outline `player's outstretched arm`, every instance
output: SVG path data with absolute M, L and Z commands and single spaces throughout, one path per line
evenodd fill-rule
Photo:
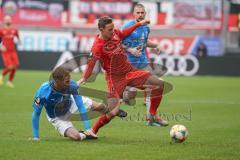
M 83 76 L 78 82 L 78 84 L 85 84 L 85 83 L 89 77 L 90 77 L 94 67 L 98 59 L 99 58 L 93 57 L 92 58 L 88 60 L 87 66 L 84 72 L 83 71 Z
M 150 20 L 149 19 L 145 19 L 137 23 L 141 23 L 139 24 L 144 25 L 150 24 Z
M 81 118 L 83 122 L 85 130 L 85 132 L 84 133 L 88 135 L 91 135 L 95 140 L 98 136 L 92 131 L 90 122 L 87 114 L 87 110 L 84 104 L 83 103 L 82 96 L 74 94 L 73 96 L 76 103 L 81 116 Z
M 34 109 L 32 115 L 32 125 L 33 139 L 31 140 L 39 140 L 39 120 L 42 108 L 43 107 L 39 107 L 34 104 L 33 103 L 33 107 Z
M 89 119 L 88 120 L 87 110 L 84 104 L 83 103 L 82 96 L 78 95 L 73 95 L 75 101 L 79 111 L 81 118 L 81 119 L 83 122 L 85 130 L 91 129 L 91 125 Z
M 138 27 L 142 25 L 145 25 L 150 23 L 150 20 L 143 20 L 141 21 L 136 23 L 130 27 L 126 28 L 122 30 L 122 34 L 123 38 L 127 37 L 128 36 Z

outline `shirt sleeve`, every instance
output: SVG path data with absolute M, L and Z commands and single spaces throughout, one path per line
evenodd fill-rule
M 133 41 L 133 37 L 130 35 L 126 37 L 125 37 L 122 42 L 122 43 L 124 46 L 124 48 L 130 48 L 134 47 L 133 43 L 134 45 Z
M 123 24 L 120 29 L 122 30 L 129 27 L 130 22 L 127 22 Z
M 97 47 L 95 48 L 93 48 L 90 54 L 90 57 L 87 63 L 87 66 L 84 72 L 83 71 L 83 75 L 84 79 L 85 79 L 87 80 L 91 75 L 94 67 L 96 63 L 100 58 L 101 57 L 101 53 Z
M 81 120 L 83 121 L 84 127 L 86 130 L 91 128 L 91 125 L 89 119 L 88 120 L 87 110 L 83 102 L 82 98 L 83 97 L 79 95 L 78 92 L 79 86 L 75 83 L 77 82 L 71 81 L 71 93 L 73 96 L 76 104 L 78 108 L 79 114 L 80 112 Z
M 70 91 L 72 95 L 78 95 L 79 94 L 78 91 L 79 87 L 75 81 L 73 80 L 71 80 L 70 83 Z
M 130 35 L 137 27 L 141 26 L 141 23 L 138 22 L 134 24 L 133 25 L 122 30 L 118 30 L 117 28 L 117 32 L 119 33 L 120 38 L 122 38 L 122 39 Z
M 38 91 L 34 99 L 33 105 L 31 106 L 33 106 L 32 119 L 32 127 L 33 137 L 35 138 L 39 138 L 39 122 L 40 116 L 43 106 L 43 98 L 41 98 L 40 91 Z
M 91 125 L 87 114 L 87 110 L 84 104 L 83 103 L 82 96 L 78 95 L 73 95 L 75 102 L 78 108 L 79 114 L 80 112 L 81 119 L 83 122 L 85 130 L 87 130 L 91 128 Z

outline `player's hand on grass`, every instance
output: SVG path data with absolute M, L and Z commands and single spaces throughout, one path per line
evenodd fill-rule
M 40 138 L 36 137 L 31 137 L 27 139 L 30 141 L 40 141 Z
M 149 19 L 145 19 L 139 22 L 141 23 L 139 24 L 143 25 L 150 24 L 150 20 Z

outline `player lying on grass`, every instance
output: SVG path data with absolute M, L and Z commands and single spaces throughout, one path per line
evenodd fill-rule
M 125 50 L 122 46 L 122 39 L 126 37 L 138 27 L 149 23 L 149 20 L 143 20 L 136 23 L 132 26 L 121 31 L 119 29 L 115 29 L 111 17 L 101 17 L 98 22 L 98 27 L 100 34 L 96 36 L 92 49 L 92 56 L 88 62 L 87 67 L 82 77 L 79 82 L 80 84 L 84 84 L 91 74 L 96 62 L 99 60 L 105 72 L 107 82 L 108 90 L 108 96 L 107 105 L 110 111 L 106 114 L 103 114 L 95 123 L 92 129 L 94 133 L 97 133 L 99 129 L 108 123 L 118 114 L 120 105 L 120 99 L 122 98 L 123 92 L 126 86 L 136 87 L 140 89 L 151 89 L 151 98 L 154 99 L 156 104 L 160 101 L 164 86 L 164 81 L 160 80 L 155 76 L 151 75 L 148 71 L 140 70 L 133 67 L 129 62 Z M 150 112 L 152 116 L 150 117 L 149 121 L 154 121 L 154 118 L 157 113 L 157 109 L 158 105 L 152 105 L 150 108 Z
M 33 140 L 39 140 L 39 120 L 42 108 L 45 107 L 48 120 L 62 136 L 67 137 L 73 140 L 82 140 L 86 138 L 92 139 L 98 137 L 89 129 L 91 128 L 90 123 L 88 120 L 87 111 L 88 110 L 98 111 L 103 114 L 108 111 L 104 104 L 98 103 L 86 97 L 83 97 L 78 94 L 78 90 L 79 86 L 72 80 L 71 81 L 69 72 L 62 67 L 57 67 L 52 73 L 51 77 L 52 77 L 50 81 L 43 83 L 36 93 L 33 105 L 32 122 Z M 86 130 L 85 132 L 80 132 L 75 128 L 70 120 L 72 114 L 78 111 L 81 113 L 81 119 L 83 120 L 84 126 Z

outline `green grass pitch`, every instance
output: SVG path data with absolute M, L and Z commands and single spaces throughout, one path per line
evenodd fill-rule
M 189 159 L 196 160 L 200 159 L 205 160 L 212 160 L 216 159 L 229 160 L 234 160 L 239 159 L 240 155 L 240 88 L 240 77 L 213 77 L 207 76 L 197 77 L 165 77 L 165 80 L 173 84 L 174 90 L 165 96 L 160 107 L 160 111 L 169 119 L 170 123 L 169 127 L 146 127 L 144 120 L 145 109 L 142 99 L 137 99 L 137 106 L 122 106 L 130 115 L 125 119 L 116 118 L 105 127 L 100 130 L 98 140 L 91 140 L 80 142 L 74 142 L 60 136 L 46 119 L 45 111 L 41 114 L 40 131 L 41 142 L 36 142 L 28 141 L 28 138 L 32 136 L 31 123 L 32 103 L 35 92 L 42 82 L 48 79 L 49 72 L 35 71 L 18 71 L 15 80 L 15 88 L 11 89 L 4 86 L 0 86 L 0 160 L 7 160 L 52 159 L 60 160 L 73 159 L 95 160 L 98 159 L 111 160 L 115 160 L 119 159 L 123 160 L 161 159 L 174 160 L 178 159 L 189 160 Z M 169 133 L 170 127 L 175 124 L 183 124 L 189 129 L 189 137 L 183 144 L 176 144 L 170 143 Z M 89 87 L 99 87 L 104 90 L 106 86 L 105 81 L 103 76 L 99 76 L 96 82 L 87 84 Z M 73 122 L 77 128 L 82 128 L 82 122 Z M 78 80 L 78 75 L 73 75 L 73 79 Z M 92 123 L 97 120 L 93 119 Z

